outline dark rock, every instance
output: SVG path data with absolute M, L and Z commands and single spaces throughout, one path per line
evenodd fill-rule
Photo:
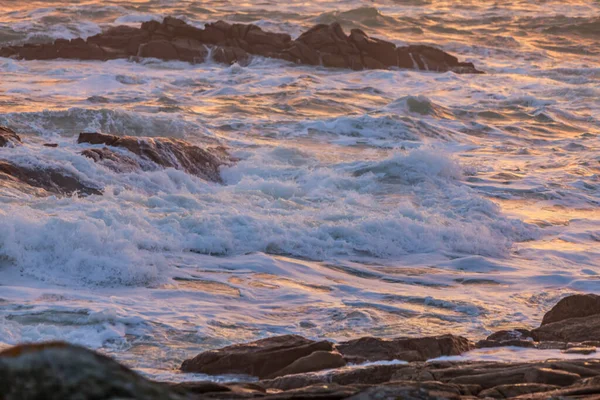
M 53 148 L 57 148 L 58 146 L 58 144 L 56 143 L 44 143 L 43 146 L 46 147 Z
M 165 385 L 149 381 L 109 358 L 83 348 L 63 343 L 47 343 L 45 344 L 23 345 L 15 347 L 0 353 L 0 397 L 4 400 L 22 400 L 33 399 L 56 400 L 96 399 L 157 399 L 173 400 L 186 398 Z
M 371 387 L 349 398 L 349 400 L 371 400 L 388 399 L 419 400 L 423 399 L 428 400 L 448 399 L 450 400 L 455 399 L 459 400 L 463 397 L 459 385 L 451 384 L 446 384 L 438 382 L 392 382 L 382 385 Z
M 348 361 L 357 362 L 387 360 L 422 361 L 443 356 L 459 355 L 474 348 L 472 343 L 463 337 L 451 335 L 444 335 L 434 337 L 412 338 L 384 339 L 369 337 L 339 343 L 336 347 Z
M 316 351 L 306 356 L 298 359 L 276 373 L 278 376 L 289 375 L 321 370 L 337 368 L 345 366 L 346 362 L 342 356 L 342 355 L 336 352 L 320 351 Z
M 280 376 L 285 371 L 286 367 L 291 367 L 299 359 L 309 356 L 315 352 L 322 351 L 328 352 L 333 350 L 333 344 L 326 341 L 317 342 L 294 335 L 285 335 L 259 340 L 251 343 L 229 346 L 221 349 L 208 351 L 200 354 L 194 358 L 184 361 L 180 369 L 185 372 L 196 372 L 210 374 L 244 374 L 256 376 L 262 379 Z M 302 363 L 303 368 L 311 367 L 307 364 Z M 315 364 L 315 368 L 320 368 L 319 364 Z
M 116 172 L 131 172 L 143 169 L 139 162 L 133 158 L 114 151 L 106 147 L 98 149 L 99 148 L 87 149 L 80 153 L 84 156 L 90 158 L 96 162 L 102 164 L 108 168 Z
M 249 54 L 244 50 L 240 48 L 234 47 L 217 47 L 213 49 L 212 56 L 214 61 L 225 64 L 230 65 L 237 63 L 241 65 L 247 65 L 250 59 Z
M 70 195 L 77 194 L 81 196 L 92 195 L 102 195 L 102 190 L 94 185 L 85 183 L 63 170 L 51 168 L 44 169 L 27 167 L 10 162 L 0 160 L 0 181 L 4 181 L 3 184 L 18 187 L 27 186 L 42 189 L 47 192 L 60 195 Z
M 600 340 L 600 315 L 596 314 L 580 318 L 572 318 L 546 324 L 532 331 L 534 339 L 538 341 L 550 341 L 573 342 L 596 341 Z
M 588 355 L 596 352 L 596 348 L 594 347 L 572 347 L 562 351 L 562 353 L 569 354 L 577 354 Z
M 502 399 L 515 397 L 523 395 L 541 392 L 549 392 L 560 388 L 559 386 L 553 385 L 533 383 L 521 383 L 523 384 L 503 385 L 484 390 L 479 393 L 479 397 L 485 398 L 488 397 Z
M 504 330 L 496 332 L 488 336 L 485 340 L 492 341 L 496 341 L 519 340 L 525 340 L 531 336 L 531 331 L 524 329 L 516 329 L 512 330 Z
M 0 126 L 0 147 L 13 147 L 21 144 L 21 138 L 12 130 L 6 127 Z
M 359 50 L 378 62 L 385 67 L 398 66 L 398 56 L 396 52 L 396 46 L 392 43 L 382 40 L 368 37 L 361 29 L 353 29 L 350 35 L 350 39 L 356 46 Z
M 219 168 L 230 163 L 231 159 L 224 148 L 219 147 L 204 149 L 181 140 L 170 138 L 157 138 L 120 136 L 96 133 L 80 133 L 77 143 L 102 144 L 126 149 L 133 153 L 162 167 L 178 169 L 210 181 L 221 182 Z M 108 159 L 117 163 L 124 158 L 104 151 L 93 153 L 89 152 L 85 155 L 95 160 Z M 126 160 L 126 165 L 135 166 L 130 160 Z
M 143 57 L 148 57 L 161 59 L 166 60 L 177 60 L 179 57 L 178 53 L 174 45 L 170 42 L 166 40 L 155 40 L 148 43 L 141 45 L 139 48 L 138 56 Z
M 492 340 L 483 340 L 479 341 L 474 345 L 478 348 L 487 348 L 502 347 L 511 346 L 527 348 L 535 348 L 537 347 L 536 343 L 530 340 L 513 339 L 511 340 L 494 341 Z
M 231 64 L 235 62 L 246 63 L 250 54 L 276 58 L 303 64 L 359 70 L 367 69 L 383 69 L 396 67 L 440 72 L 453 71 L 459 73 L 479 73 L 471 63 L 462 63 L 455 57 L 433 47 L 421 45 L 398 48 L 392 43 L 367 36 L 363 31 L 356 29 L 351 31 L 350 36 L 346 35 L 339 23 L 316 25 L 294 40 L 287 34 L 264 31 L 256 25 L 230 24 L 222 21 L 206 24 L 204 29 L 195 28 L 184 21 L 167 16 L 162 22 L 150 21 L 142 23 L 140 28 L 118 26 L 84 40 L 80 39 L 69 40 L 59 39 L 49 44 L 28 44 L 21 46 L 8 46 L 0 49 L 0 56 L 27 59 L 53 59 L 60 58 L 94 60 L 105 60 L 132 57 L 151 57 L 167 60 L 179 60 L 196 63 L 205 61 L 208 49 L 204 46 L 213 47 L 213 57 L 216 61 Z
M 562 299 L 548 312 L 544 316 L 541 324 L 542 326 L 567 319 L 574 318 L 579 318 L 597 314 L 600 314 L 600 296 L 592 294 L 586 294 L 582 295 L 578 294 L 566 297 Z

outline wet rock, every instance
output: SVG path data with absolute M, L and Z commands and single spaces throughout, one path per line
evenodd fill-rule
M 525 340 L 531 337 L 531 331 L 526 329 L 516 329 L 512 330 L 504 330 L 496 332 L 488 336 L 485 340 L 492 341 L 496 341 L 519 340 Z
M 567 354 L 577 354 L 588 355 L 596 352 L 596 348 L 594 347 L 573 347 L 562 351 L 562 353 Z
M 350 35 L 350 39 L 362 53 L 368 55 L 371 59 L 375 60 L 383 66 L 386 67 L 398 66 L 398 56 L 396 52 L 396 47 L 393 43 L 378 39 L 368 37 L 361 29 L 353 29 Z
M 475 346 L 478 348 L 489 348 L 510 346 L 528 348 L 535 348 L 537 347 L 536 343 L 531 340 L 511 339 L 513 340 L 500 340 L 502 341 L 484 340 L 478 341 Z
M 280 376 L 289 368 L 288 372 L 296 368 L 303 369 L 310 368 L 310 363 L 301 363 L 294 366 L 295 362 L 316 352 L 329 352 L 333 350 L 333 343 L 325 341 L 316 342 L 296 335 L 285 335 L 259 340 L 251 343 L 229 346 L 221 349 L 208 351 L 200 354 L 192 359 L 184 361 L 180 369 L 185 372 L 196 372 L 210 374 L 244 374 L 256 376 L 262 379 Z M 315 363 L 313 368 L 320 369 L 322 365 Z M 326 360 L 331 364 L 331 359 Z
M 462 393 L 459 385 L 447 384 L 436 382 L 393 382 L 388 384 L 371 387 L 349 398 L 349 400 L 369 400 L 390 399 L 417 400 L 424 399 L 428 400 L 447 399 L 462 399 Z
M 336 347 L 348 361 L 357 362 L 387 360 L 422 361 L 443 356 L 459 355 L 474 348 L 473 345 L 469 340 L 459 336 L 447 335 L 433 337 L 413 338 L 384 339 L 371 337 L 367 337 L 340 343 Z
M 154 40 L 150 42 L 142 45 L 139 48 L 138 56 L 142 57 L 151 58 L 156 58 L 166 60 L 177 60 L 179 57 L 178 53 L 174 45 L 170 41 L 164 40 Z
M 600 296 L 592 294 L 579 294 L 566 297 L 562 299 L 548 312 L 544 316 L 541 324 L 542 326 L 572 318 L 579 318 L 593 315 L 600 314 Z
M 502 399 L 515 397 L 528 394 L 553 391 L 561 387 L 554 385 L 531 383 L 521 383 L 523 384 L 503 385 L 484 390 L 479 393 L 479 397 L 484 398 L 488 397 Z
M 0 398 L 7 400 L 41 399 L 49 400 L 102 399 L 157 399 L 173 400 L 184 399 L 184 396 L 173 391 L 165 385 L 149 381 L 109 358 L 83 348 L 62 343 L 48 343 L 44 344 L 21 345 L 0 353 Z
M 80 133 L 77 143 L 102 144 L 109 146 L 124 148 L 145 160 L 150 161 L 164 168 L 175 168 L 213 182 L 221 182 L 219 168 L 230 163 L 231 159 L 224 148 L 218 147 L 204 149 L 179 139 L 167 138 L 158 138 L 119 136 L 96 133 Z M 127 166 L 136 166 L 132 159 L 114 155 L 115 153 L 102 150 L 93 154 L 88 151 L 85 155 L 95 160 L 101 160 L 108 159 L 114 162 L 124 161 Z
M 247 65 L 250 59 L 249 54 L 244 50 L 240 48 L 234 47 L 217 47 L 213 49 L 212 56 L 214 61 L 225 64 L 230 65 L 237 63 L 241 65 Z
M 565 319 L 560 321 L 546 324 L 532 331 L 533 337 L 538 341 L 550 341 L 573 342 L 596 341 L 600 340 L 600 315 L 596 314 L 585 317 Z
M 346 362 L 342 356 L 342 355 L 337 352 L 320 351 L 316 351 L 306 356 L 298 359 L 276 373 L 279 376 L 287 375 L 337 368 L 342 367 L 346 365 Z
M 35 188 L 42 189 L 46 192 L 59 195 L 72 195 L 76 194 L 81 196 L 94 195 L 101 195 L 102 191 L 99 187 L 85 182 L 63 170 L 52 168 L 36 168 L 20 165 L 7 161 L 0 160 L 0 181 L 3 185 L 7 185 L 15 187 L 28 186 Z
M 0 126 L 0 147 L 13 147 L 21 144 L 21 138 L 12 130 L 6 127 Z
M 179 60 L 196 63 L 205 61 L 210 47 L 215 61 L 231 65 L 236 62 L 242 64 L 247 63 L 250 54 L 281 59 L 302 64 L 341 68 L 350 68 L 355 70 L 370 69 L 405 68 L 440 72 L 453 71 L 459 73 L 480 73 L 472 64 L 459 62 L 457 58 L 437 48 L 422 45 L 397 48 L 393 43 L 370 37 L 359 29 L 352 30 L 349 37 L 338 23 L 316 25 L 293 41 L 288 34 L 264 31 L 256 25 L 232 24 L 221 21 L 206 24 L 203 29 L 194 27 L 181 20 L 168 16 L 162 22 L 150 21 L 142 23 L 140 28 L 118 26 L 84 40 L 80 39 L 69 40 L 59 39 L 52 43 L 5 47 L 0 49 L 0 56 L 27 59 L 53 59 L 60 58 L 94 60 L 104 60 L 133 57 L 151 57 L 166 60 Z
M 96 162 L 102 164 L 108 168 L 116 172 L 131 172 L 143 169 L 138 161 L 133 158 L 114 151 L 106 147 L 102 148 L 86 149 L 80 153 L 84 156 L 90 158 Z

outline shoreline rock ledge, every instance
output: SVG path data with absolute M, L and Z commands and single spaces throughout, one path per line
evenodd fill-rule
M 446 355 L 458 355 L 479 346 L 460 336 L 448 335 L 420 338 L 381 339 L 369 337 L 335 344 L 328 341 L 314 341 L 295 335 L 284 335 L 204 352 L 182 364 L 182 371 L 210 374 L 239 374 L 252 375 L 260 379 L 225 384 L 208 381 L 176 383 L 153 382 L 107 357 L 86 349 L 64 343 L 24 344 L 0 352 L 0 400 L 40 399 L 51 400 L 99 399 L 190 400 L 195 399 L 336 400 L 457 399 L 600 399 L 600 359 L 554 359 L 526 362 L 453 361 L 435 358 Z M 544 359 L 543 349 L 580 348 L 583 343 L 570 343 L 571 338 L 585 339 L 587 348 L 599 346 L 597 321 L 600 317 L 600 297 L 595 295 L 573 295 L 563 299 L 547 314 L 541 327 L 531 330 L 522 328 L 498 332 L 485 339 L 499 346 L 518 345 L 519 341 L 533 342 L 540 352 L 540 359 Z M 380 362 L 356 365 L 355 362 L 392 360 L 403 359 L 407 362 Z M 544 342 L 546 333 L 565 341 Z M 577 326 L 576 333 L 569 325 Z
M 39 44 L 28 44 L 0 48 L 0 57 L 31 60 L 72 59 L 103 61 L 122 58 L 156 58 L 164 60 L 179 60 L 194 63 L 204 63 L 209 57 L 218 62 L 228 64 L 247 64 L 251 55 L 282 59 L 299 64 L 358 70 L 399 68 L 425 71 L 475 74 L 484 73 L 469 62 L 461 62 L 455 57 L 435 47 L 424 45 L 397 46 L 391 42 L 370 37 L 360 29 L 352 29 L 349 35 L 345 33 L 339 23 L 321 24 L 312 27 L 293 41 L 289 34 L 264 31 L 254 24 L 232 24 L 222 21 L 207 24 L 203 29 L 194 27 L 179 19 L 167 16 L 162 22 L 150 21 L 142 23 L 140 28 L 128 26 L 118 26 L 86 39 L 79 38 L 71 40 L 57 39 L 53 43 Z

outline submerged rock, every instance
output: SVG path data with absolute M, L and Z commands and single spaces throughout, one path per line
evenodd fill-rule
M 158 138 L 123 136 L 119 136 L 97 133 L 80 133 L 77 143 L 100 144 L 123 148 L 145 160 L 165 168 L 175 168 L 197 176 L 209 181 L 221 182 L 219 168 L 223 165 L 231 164 L 231 159 L 224 148 L 218 147 L 204 149 L 179 139 L 167 138 Z M 119 166 L 128 169 L 142 168 L 142 165 L 132 158 L 117 153 L 107 148 L 86 150 L 82 153 L 97 162 L 107 162 L 112 169 L 119 170 Z
M 305 372 L 337 367 L 345 365 L 340 356 L 330 353 L 333 349 L 333 343 L 326 341 L 317 342 L 295 335 L 285 335 L 260 340 L 244 344 L 235 345 L 216 350 L 207 351 L 183 362 L 181 369 L 185 372 L 196 372 L 214 375 L 221 374 L 243 374 L 255 376 L 262 379 L 300 372 Z
M 9 46 L 0 49 L 0 57 L 12 57 L 20 59 L 36 59 L 43 60 L 60 58 L 90 60 L 105 60 L 134 57 L 149 57 L 167 60 L 178 60 L 196 63 L 204 62 L 210 53 L 215 61 L 229 64 L 236 63 L 248 63 L 249 54 L 286 60 L 300 64 L 315 65 L 337 68 L 347 68 L 357 70 L 399 68 L 439 72 L 452 71 L 458 73 L 481 73 L 472 63 L 459 62 L 457 58 L 435 47 L 420 45 L 397 47 L 393 43 L 370 37 L 363 31 L 354 28 L 348 36 L 343 30 L 339 23 L 317 25 L 302 34 L 294 41 L 288 34 L 268 32 L 255 25 L 231 24 L 221 21 L 206 24 L 203 29 L 194 27 L 179 19 L 167 17 L 162 22 L 152 21 L 142 23 L 140 28 L 125 26 L 113 27 L 102 33 L 86 39 L 59 39 L 47 44 L 26 44 L 22 46 Z
M 459 336 L 449 335 L 443 335 L 432 337 L 385 339 L 370 337 L 366 337 L 337 344 L 336 347 L 348 361 L 357 362 L 389 360 L 422 361 L 443 356 L 459 355 L 474 348 L 472 343 L 465 338 Z

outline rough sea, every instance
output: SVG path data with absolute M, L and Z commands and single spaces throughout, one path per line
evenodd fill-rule
M 0 123 L 17 131 L 27 143 L 19 148 L 0 149 L 0 158 L 41 167 L 58 165 L 83 179 L 106 187 L 103 197 L 39 197 L 0 186 L 0 348 L 23 342 L 63 340 L 97 349 L 157 379 L 189 379 L 175 372 L 182 360 L 210 348 L 285 333 L 339 340 L 369 335 L 387 337 L 453 333 L 476 339 L 503 328 L 537 326 L 545 312 L 561 297 L 576 291 L 600 292 L 600 1 L 477 1 L 407 0 L 370 1 L 96 0 L 28 1 L 0 0 L 0 45 L 48 42 L 58 38 L 88 37 L 114 25 L 132 25 L 173 15 L 199 27 L 217 20 L 257 24 L 265 30 L 286 32 L 295 37 L 314 24 L 339 21 L 347 32 L 355 27 L 400 45 L 420 43 L 438 46 L 486 72 L 483 76 L 392 70 L 354 71 L 297 65 L 256 56 L 248 66 L 170 62 L 148 59 L 141 62 L 26 61 L 0 58 Z M 177 137 L 199 145 L 225 144 L 239 161 L 221 172 L 225 184 L 210 183 L 174 169 L 118 174 L 80 155 L 75 138 L 81 131 L 140 136 Z M 59 148 L 43 147 L 44 142 L 59 143 Z M 511 357 L 528 357 L 526 350 Z

